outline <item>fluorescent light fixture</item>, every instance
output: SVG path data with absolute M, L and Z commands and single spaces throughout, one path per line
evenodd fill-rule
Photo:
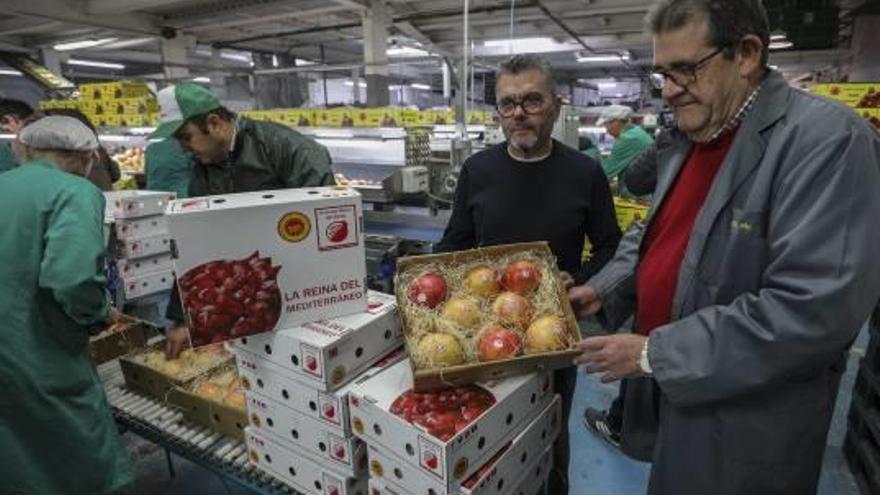
M 296 66 L 307 66 L 316 65 L 317 63 L 311 60 L 296 58 L 295 61 Z
M 279 65 L 279 63 L 277 55 L 273 54 L 272 57 L 272 63 L 273 67 L 277 68 Z
M 769 50 L 777 50 L 790 48 L 795 45 L 790 41 L 777 41 L 769 43 Z
M 248 52 L 239 52 L 225 51 L 221 51 L 220 56 L 221 58 L 234 61 L 245 62 L 253 62 L 252 54 Z
M 344 85 L 352 87 L 354 87 L 354 82 L 350 80 L 344 80 Z M 358 83 L 359 87 L 365 88 L 367 87 L 367 83 L 362 81 Z
M 617 83 L 613 82 L 598 82 L 596 86 L 600 89 L 608 89 L 615 88 L 617 87 Z
M 409 85 L 411 86 L 410 87 L 414 89 L 427 90 L 431 90 L 431 86 L 426 84 L 417 83 L 413 83 Z
M 57 51 L 66 51 L 89 48 L 113 42 L 117 40 L 117 38 L 103 38 L 105 39 L 85 40 L 63 43 L 55 44 L 52 48 Z
M 773 31 L 770 35 L 770 41 L 779 41 L 786 40 L 787 38 L 787 34 L 783 31 Z
M 418 57 L 429 56 L 431 55 L 428 51 L 420 49 L 407 46 L 395 46 L 387 49 L 386 54 L 390 57 Z
M 0 69 L 0 75 L 11 76 L 22 76 L 23 74 L 19 71 L 11 69 Z
M 505 49 L 509 52 L 516 53 L 540 53 L 567 50 L 569 45 L 558 43 L 551 37 L 528 37 L 526 38 L 503 39 L 489 40 L 484 41 L 483 46 L 487 48 Z
M 626 61 L 630 60 L 630 54 L 625 52 L 619 55 L 607 54 L 596 55 L 576 54 L 576 60 L 580 63 L 594 63 L 611 62 Z
M 391 91 L 397 91 L 403 88 L 405 86 L 401 85 L 389 85 L 388 88 Z
M 542 45 L 551 44 L 556 44 L 552 37 L 529 37 L 527 38 L 499 39 L 493 40 L 486 40 L 483 44 L 488 47 L 507 47 L 513 44 L 513 46 L 521 45 L 536 44 Z
M 101 68 L 114 69 L 120 70 L 125 69 L 125 65 L 121 64 L 79 59 L 69 58 L 66 63 L 70 65 L 82 66 L 91 67 Z
M 202 83 L 210 83 L 211 81 L 210 77 L 201 76 L 200 77 L 196 77 L 190 80 L 193 82 Z

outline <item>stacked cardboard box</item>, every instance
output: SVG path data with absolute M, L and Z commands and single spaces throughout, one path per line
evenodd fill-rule
M 526 495 L 534 495 L 549 471 L 549 451 L 561 427 L 560 399 L 552 393 L 551 375 L 543 373 L 517 376 L 499 382 L 485 383 L 426 393 L 412 392 L 413 380 L 410 362 L 405 360 L 355 385 L 349 392 L 349 412 L 353 433 L 367 443 L 372 492 L 403 495 L 504 494 L 522 492 Z
M 110 251 L 113 255 L 111 272 L 115 274 L 116 285 L 117 293 L 129 301 L 167 290 L 172 287 L 174 280 L 170 235 L 166 218 L 164 214 L 165 208 L 174 198 L 174 193 L 152 191 L 114 191 L 105 193 L 106 208 L 105 215 L 105 223 L 109 228 Z
M 367 312 L 324 321 L 310 322 L 298 327 L 240 339 L 234 346 L 239 372 L 246 391 L 249 426 L 245 434 L 253 464 L 307 494 L 344 493 L 366 493 L 367 467 L 366 446 L 350 433 L 347 397 L 350 383 L 373 375 L 403 357 L 401 331 L 394 297 L 370 291 Z

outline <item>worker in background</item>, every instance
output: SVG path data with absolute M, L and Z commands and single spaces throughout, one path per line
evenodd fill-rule
M 170 138 L 150 143 L 145 149 L 145 164 L 146 186 L 147 190 L 174 192 L 177 198 L 184 198 L 188 197 L 189 186 L 195 165 L 191 156 L 185 153 L 176 139 Z
M 587 136 L 580 135 L 578 139 L 578 143 L 579 151 L 584 154 L 596 161 L 596 163 L 601 163 L 601 157 L 599 149 L 595 145 L 591 139 Z
M 629 165 L 647 149 L 653 142 L 653 138 L 639 126 L 631 123 L 632 108 L 620 105 L 612 105 L 603 109 L 602 115 L 597 124 L 605 127 L 607 133 L 615 139 L 609 158 L 602 161 L 602 166 L 608 179 L 617 182 L 620 196 L 632 196 L 621 180 Z
M 34 112 L 31 106 L 20 100 L 0 98 L 0 132 L 10 134 L 17 134 L 21 128 L 24 121 L 28 118 L 32 116 Z M 0 173 L 10 170 L 18 166 L 18 162 L 12 148 L 12 140 L 4 142 L 0 142 Z
M 648 494 L 653 495 L 803 495 L 816 493 L 828 431 L 849 348 L 880 297 L 880 232 L 876 220 L 880 212 L 880 136 L 858 115 L 841 104 L 792 88 L 780 73 L 768 66 L 769 22 L 761 0 L 657 0 L 647 19 L 655 45 L 653 80 L 675 113 L 678 130 L 657 152 L 658 181 L 646 229 L 626 234 L 612 262 L 584 285 L 570 290 L 571 304 L 580 317 L 597 315 L 611 331 L 635 314 L 636 333 L 587 338 L 578 345 L 582 353 L 575 361 L 607 382 L 634 377 L 652 377 L 641 393 L 627 387 L 623 429 L 625 439 L 630 422 L 658 422 Z M 642 406 L 630 408 L 630 397 L 638 398 Z
M 210 90 L 194 83 L 182 83 L 162 89 L 157 96 L 161 113 L 159 126 L 150 139 L 175 139 L 195 160 L 188 192 L 190 197 L 279 189 L 334 185 L 330 154 L 322 145 L 292 129 L 274 123 L 255 121 L 235 114 L 224 107 Z M 166 316 L 175 323 L 167 333 L 167 355 L 176 358 L 188 341 L 188 332 L 176 284 L 173 289 Z
M 560 103 L 551 67 L 545 59 L 535 55 L 517 55 L 500 65 L 496 79 L 497 110 L 506 141 L 469 157 L 462 166 L 455 194 L 452 214 L 436 251 L 447 252 L 493 245 L 532 241 L 547 241 L 562 271 L 580 284 L 597 272 L 613 255 L 621 236 L 607 179 L 598 163 L 550 137 L 560 110 Z M 555 495 L 568 493 L 569 440 L 567 427 L 563 429 L 555 445 L 554 466 L 547 492 Z M 555 386 L 563 401 L 563 425 L 567 425 L 577 378 L 577 368 L 570 367 L 555 372 Z M 592 246 L 592 257 L 584 264 L 580 263 L 586 235 Z
M 0 267 L 0 364 L 3 388 L 0 425 L 0 466 L 5 466 L 0 481 L 0 494 L 109 494 L 117 491 L 133 480 L 127 452 L 122 445 L 102 387 L 88 351 L 90 332 L 110 317 L 111 307 L 103 274 L 104 240 L 104 197 L 96 187 L 84 178 L 97 160 L 98 141 L 92 130 L 71 117 L 51 116 L 29 123 L 19 133 L 20 166 L 0 176 L 0 255 L 5 261 Z
M 121 178 L 121 174 L 119 166 L 109 155 L 104 147 L 100 143 L 97 151 L 99 159 L 91 169 L 90 173 L 86 178 L 98 187 L 101 191 L 111 191 L 113 188 L 113 184 Z M 44 115 L 60 115 L 75 118 L 85 125 L 97 135 L 97 131 L 94 126 L 90 121 L 81 111 L 74 109 L 59 109 L 55 110 L 47 110 Z

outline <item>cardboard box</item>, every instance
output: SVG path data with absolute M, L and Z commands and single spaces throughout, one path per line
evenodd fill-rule
M 131 239 L 168 233 L 167 221 L 163 214 L 154 216 L 138 218 L 120 218 L 115 221 L 115 231 L 117 239 Z
M 344 187 L 323 187 L 258 192 L 188 199 L 172 202 L 167 211 L 168 226 L 175 243 L 175 269 L 193 345 L 200 346 L 295 326 L 306 322 L 363 312 L 367 308 L 365 255 L 361 198 L 356 190 Z
M 348 392 L 355 384 L 350 384 L 334 392 L 323 392 L 315 389 L 313 385 L 298 381 L 289 370 L 266 360 L 260 359 L 241 350 L 236 350 L 238 369 L 245 389 L 254 391 L 320 422 L 341 436 L 346 437 L 351 435 L 349 416 Z M 355 378 L 354 383 L 367 379 L 393 364 L 403 359 L 405 355 L 402 347 L 385 356 L 370 368 Z M 243 361 L 249 362 L 248 366 L 243 366 Z
M 105 111 L 105 105 L 101 101 L 93 100 L 76 100 L 77 104 L 77 109 L 83 113 L 83 114 L 100 116 L 107 117 L 109 113 Z
M 121 258 L 116 261 L 117 273 L 122 280 L 132 280 L 143 276 L 160 272 L 166 272 L 173 271 L 173 259 L 171 253 L 158 254 L 159 255 L 142 258 L 132 259 Z
M 245 430 L 245 439 L 249 450 L 250 462 L 263 471 L 275 477 L 307 495 L 367 495 L 367 482 L 365 478 L 359 479 L 345 478 L 321 465 L 286 448 L 271 438 L 248 426 Z
M 146 365 L 142 358 L 143 354 L 129 354 L 119 360 L 124 379 L 127 387 L 159 399 L 165 401 L 169 392 L 175 388 L 188 389 L 199 377 L 226 366 L 233 362 L 234 356 L 225 352 L 218 352 L 217 360 L 212 360 L 209 365 L 204 368 L 194 369 L 193 374 L 175 377 L 163 373 L 158 370 Z M 164 341 L 144 349 L 148 351 L 164 351 Z
M 134 98 L 122 98 L 113 100 L 111 103 L 106 103 L 107 113 L 114 113 L 118 115 L 140 115 L 160 112 L 157 100 L 152 97 L 136 97 Z
M 114 116 L 119 120 L 119 126 L 124 127 L 142 127 L 151 125 L 150 114 L 125 114 L 123 115 L 118 115 Z
M 83 98 L 95 100 L 109 100 L 123 98 L 135 98 L 152 96 L 152 93 L 144 82 L 128 81 L 116 81 L 118 82 L 96 83 L 81 84 L 79 87 Z
M 529 461 L 528 466 L 521 470 L 519 481 L 512 490 L 507 486 L 496 487 L 497 493 L 516 495 L 543 495 L 542 489 L 547 482 L 553 463 L 552 446 L 550 446 L 535 460 Z M 423 495 L 420 493 L 410 491 L 382 478 L 371 478 L 369 481 L 370 495 Z
M 324 427 L 321 422 L 252 391 L 246 392 L 249 424 L 261 433 L 273 438 L 290 449 L 296 451 L 346 477 L 358 477 L 367 473 L 367 447 L 358 438 L 342 436 Z
M 175 193 L 155 191 L 133 190 L 125 190 L 123 191 L 110 191 L 104 193 L 106 204 L 105 216 L 116 219 L 130 219 L 164 214 L 166 207 L 175 197 Z
M 170 234 L 165 233 L 141 237 L 124 239 L 118 240 L 118 251 L 120 255 L 129 258 L 142 258 L 172 252 L 171 238 Z
M 122 280 L 123 285 L 122 289 L 126 299 L 134 299 L 161 292 L 171 290 L 175 279 L 173 270 L 150 273 L 135 277 L 126 278 Z
M 187 420 L 223 434 L 229 437 L 244 442 L 244 429 L 247 425 L 247 413 L 245 409 L 241 409 L 219 402 L 210 400 L 195 393 L 196 383 L 205 377 L 201 377 L 185 388 L 172 388 L 167 395 L 167 402 L 179 408 Z M 232 363 L 217 368 L 204 376 L 216 375 L 234 370 Z
M 148 336 L 159 329 L 147 322 L 129 317 L 125 317 L 122 321 L 116 323 L 104 331 L 91 337 L 89 341 L 89 349 L 92 360 L 96 365 L 101 364 L 127 354 L 132 351 L 146 346 Z M 120 328 L 112 328 L 118 324 Z
M 370 446 L 396 452 L 408 465 L 430 477 L 434 477 L 448 490 L 454 490 L 485 463 L 506 443 L 517 435 L 524 423 L 533 419 L 538 412 L 544 408 L 552 396 L 551 376 L 547 373 L 522 375 L 496 382 L 454 390 L 456 397 L 451 397 L 452 391 L 435 392 L 416 397 L 411 395 L 413 379 L 410 362 L 406 359 L 352 388 L 349 393 L 349 402 L 352 430 Z M 429 407 L 425 404 L 444 403 L 450 400 L 466 400 L 466 404 L 474 404 L 472 418 L 462 419 L 439 413 L 431 420 L 434 424 L 455 422 L 454 434 L 450 430 L 445 441 L 432 434 L 423 426 L 409 422 L 391 411 L 408 401 L 418 408 Z M 490 396 L 495 402 L 484 410 L 486 396 Z
M 295 374 L 299 381 L 312 385 L 319 390 L 330 391 L 337 389 L 371 366 L 389 352 L 402 345 L 402 335 L 395 297 L 369 290 L 367 312 L 340 317 L 330 320 L 320 320 L 266 334 L 243 338 L 236 341 L 235 349 L 247 352 L 239 360 L 239 366 L 244 368 L 256 366 L 251 355 L 283 367 Z
M 413 469 L 395 453 L 371 446 L 369 448 L 369 460 L 371 477 L 402 488 L 411 493 L 417 494 L 456 495 L 503 495 L 507 493 L 520 482 L 524 472 L 539 459 L 534 455 L 551 444 L 559 433 L 561 422 L 561 400 L 557 395 L 552 402 L 534 419 L 528 423 L 516 437 L 499 451 L 473 475 L 462 483 L 460 487 L 450 490 L 445 483 L 427 473 Z
M 571 366 L 572 359 L 580 353 L 572 346 L 581 340 L 580 329 L 569 302 L 555 259 L 546 242 L 531 242 L 515 244 L 494 246 L 450 253 L 398 258 L 398 269 L 395 278 L 395 285 L 407 348 L 412 356 L 418 329 L 408 312 L 412 304 L 408 299 L 409 279 L 425 270 L 459 269 L 489 264 L 501 259 L 518 259 L 530 257 L 543 263 L 546 267 L 541 276 L 541 285 L 537 291 L 555 295 L 557 302 L 556 315 L 565 327 L 569 348 L 563 350 L 519 355 L 512 358 L 486 362 L 477 362 L 443 367 L 418 369 L 414 358 L 415 388 L 420 391 L 434 390 L 486 380 L 498 379 L 519 374 L 539 372 Z M 439 328 L 442 304 L 435 308 Z M 481 325 L 493 321 L 484 315 Z M 531 315 L 536 319 L 546 313 Z M 503 271 L 504 266 L 498 266 L 499 272 Z M 433 333 L 445 333 L 434 329 Z

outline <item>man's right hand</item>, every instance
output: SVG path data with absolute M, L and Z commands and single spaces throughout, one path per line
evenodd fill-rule
M 576 315 L 581 319 L 593 316 L 601 310 L 602 304 L 594 288 L 586 285 L 572 287 L 568 293 L 570 302 Z
M 189 339 L 189 330 L 185 325 L 177 324 L 168 329 L 166 332 L 166 359 L 176 359 L 185 348 L 191 347 Z

